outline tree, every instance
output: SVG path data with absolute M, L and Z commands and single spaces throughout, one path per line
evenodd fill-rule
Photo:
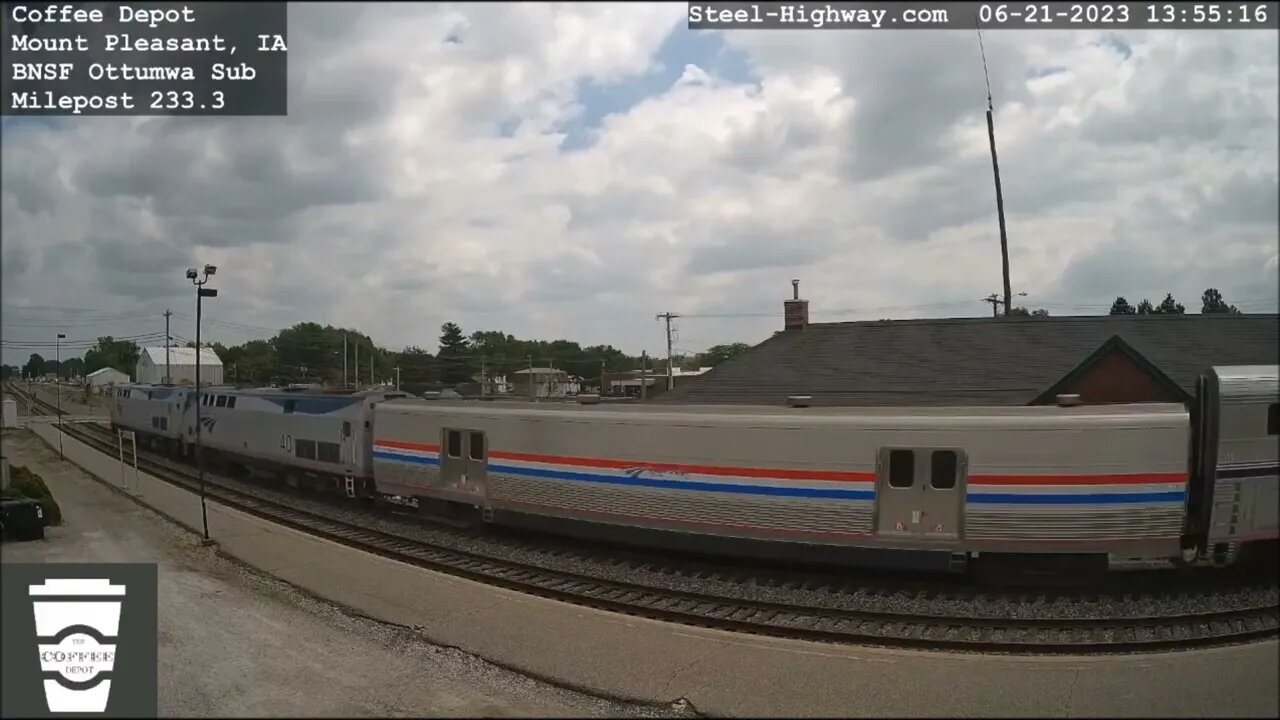
M 85 353 L 83 369 L 86 374 L 94 372 L 99 369 L 106 367 L 110 367 L 128 375 L 134 373 L 140 354 L 140 349 L 135 342 L 116 340 L 110 336 L 102 336 L 97 339 L 96 345 Z
M 420 394 L 437 381 L 437 373 L 436 360 L 429 352 L 417 346 L 410 346 L 394 356 L 395 366 L 400 368 L 400 388 L 405 391 L 416 395 Z
M 1185 307 L 1181 304 L 1176 302 L 1170 292 L 1161 303 L 1154 311 L 1157 314 L 1185 314 Z
M 1029 310 L 1025 307 L 1014 307 L 1008 314 L 1012 316 L 1033 317 L 1038 318 L 1049 317 L 1050 315 L 1049 311 L 1043 308 L 1032 311 Z
M 27 378 L 36 378 L 44 374 L 45 361 L 41 355 L 34 353 L 29 356 L 29 360 L 22 366 L 22 374 Z
M 1132 315 L 1137 314 L 1137 310 L 1127 302 L 1128 301 L 1122 296 L 1116 298 L 1109 312 L 1110 315 Z
M 1202 314 L 1240 314 L 1240 311 L 1233 305 L 1229 305 L 1224 301 L 1220 292 L 1215 288 L 1210 288 L 1205 290 L 1202 296 Z
M 75 377 L 81 377 L 85 374 L 84 369 L 85 365 L 83 360 L 79 358 L 74 357 L 63 360 L 62 365 L 59 370 L 60 377 L 67 379 Z
M 715 367 L 745 352 L 750 349 L 750 345 L 741 342 L 714 346 L 698 356 L 698 362 L 700 367 Z
M 20 367 L 4 364 L 0 366 L 0 379 L 8 380 L 20 375 L 21 371 Z
M 1154 314 L 1156 311 L 1148 300 L 1144 299 L 1141 300 L 1136 309 L 1136 314 L 1143 315 Z
M 458 325 L 451 322 L 446 322 L 441 327 L 440 343 L 438 356 L 440 363 L 440 374 L 441 382 L 448 384 L 456 384 L 470 382 L 473 372 L 471 358 L 467 357 L 470 349 L 467 339 Z

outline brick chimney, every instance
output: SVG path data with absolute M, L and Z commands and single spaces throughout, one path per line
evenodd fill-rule
M 795 278 L 792 282 L 793 288 L 793 298 L 784 302 L 784 331 L 797 330 L 802 330 L 809 324 L 808 301 L 800 299 L 798 290 L 799 280 Z

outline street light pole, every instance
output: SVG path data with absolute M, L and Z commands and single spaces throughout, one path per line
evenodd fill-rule
M 216 273 L 216 266 L 205 264 L 202 279 L 196 269 L 191 268 L 186 271 L 186 277 L 192 281 L 197 290 L 195 357 L 195 402 L 196 412 L 195 435 L 195 456 L 199 479 L 199 487 L 202 517 L 203 534 L 202 545 L 212 544 L 209 534 L 207 515 L 204 466 L 202 462 L 201 425 L 201 408 L 202 404 L 200 367 L 202 303 L 203 297 L 217 297 L 217 290 L 203 288 L 210 276 Z
M 63 333 L 57 333 L 55 342 L 56 354 L 57 373 L 55 377 L 55 381 L 57 397 L 57 417 L 60 458 L 65 458 L 63 446 L 63 436 L 61 404 L 61 383 L 60 383 L 62 371 L 60 360 L 60 341 L 67 336 Z

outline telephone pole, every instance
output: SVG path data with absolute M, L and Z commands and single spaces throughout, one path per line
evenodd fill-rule
M 673 390 L 674 385 L 674 376 L 672 366 L 672 337 L 671 320 L 680 317 L 678 314 L 668 312 L 657 315 L 656 319 L 661 320 L 665 320 L 666 330 L 667 356 L 667 391 Z
M 170 329 L 170 318 L 172 314 L 167 308 L 164 314 L 166 325 L 165 355 L 166 363 L 166 368 L 164 384 L 171 384 L 170 349 L 171 342 Z
M 534 381 L 533 362 L 532 356 L 528 354 L 527 358 L 529 375 L 528 376 L 529 398 L 531 402 L 535 399 Z
M 347 356 L 347 335 L 345 330 L 342 335 L 343 339 L 343 390 L 347 390 L 349 386 L 348 379 Z
M 647 351 L 642 351 L 640 381 L 640 399 L 642 402 L 646 399 L 647 377 Z
M 998 294 L 994 293 L 980 300 L 983 302 L 991 304 L 993 312 L 993 317 L 999 317 L 998 307 L 1002 304 L 1006 304 L 1006 307 L 1008 307 L 1005 300 L 1002 300 Z M 1024 297 L 1027 295 L 1026 291 L 1015 294 L 1019 297 Z M 1009 313 L 1007 309 L 1006 310 L 1005 315 L 1007 316 Z
M 994 293 L 982 299 L 982 302 L 988 303 L 992 306 L 993 318 L 999 316 L 998 308 L 1002 301 L 1001 300 L 998 294 Z

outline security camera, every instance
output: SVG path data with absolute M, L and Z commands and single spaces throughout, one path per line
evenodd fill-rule
M 198 271 L 194 268 L 189 268 L 186 272 L 186 276 L 188 279 L 195 280 L 198 276 Z
M 215 274 L 217 269 L 215 265 L 209 264 L 204 265 L 204 271 L 205 275 L 211 276 Z

